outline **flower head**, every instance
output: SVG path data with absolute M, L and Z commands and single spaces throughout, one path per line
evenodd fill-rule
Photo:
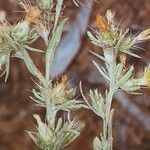
M 100 31 L 103 32 L 107 31 L 109 26 L 107 21 L 106 18 L 105 18 L 102 16 L 98 14 L 96 17 L 96 22 L 95 22 Z
M 38 91 L 37 91 L 33 89 L 33 94 L 35 98 L 31 97 L 34 101 L 35 101 L 40 105 L 46 107 L 48 106 L 46 105 L 51 105 L 55 106 L 55 109 L 58 110 L 63 110 L 68 111 L 74 109 L 78 109 L 82 107 L 83 106 L 82 102 L 75 99 L 75 92 L 76 90 L 74 88 L 69 90 L 67 90 L 67 83 L 68 79 L 67 76 L 63 76 L 60 81 L 61 82 L 57 81 L 54 83 L 51 81 L 49 81 L 48 85 L 44 85 L 42 86 L 38 85 L 39 89 Z
M 96 31 L 95 35 L 91 34 L 93 33 L 88 32 L 88 35 L 92 41 L 92 43 L 103 48 L 104 51 L 109 50 L 111 50 L 110 49 L 116 53 L 121 52 L 131 55 L 135 57 L 139 57 L 138 55 L 132 52 L 132 51 L 135 47 L 136 49 L 135 44 L 148 39 L 150 38 L 149 32 L 150 34 L 150 30 L 148 29 L 137 36 L 133 36 L 129 33 L 129 29 L 126 29 L 124 32 L 122 29 L 118 28 L 118 24 L 117 26 L 114 20 L 114 13 L 112 13 L 109 9 L 106 13 L 106 18 L 100 15 L 97 15 L 96 20 L 95 22 L 100 31 Z
M 73 141 L 80 135 L 80 132 L 84 126 L 84 124 L 83 123 L 78 121 L 76 118 L 72 120 L 70 119 L 69 114 L 67 120 L 64 124 L 64 122 L 63 118 L 59 118 L 58 121 L 55 122 L 55 125 L 50 123 L 51 122 L 45 123 L 43 123 L 41 119 L 38 115 L 35 114 L 34 117 L 36 120 L 38 125 L 37 128 L 37 133 L 35 132 L 28 132 L 28 133 L 33 140 L 41 149 L 46 150 L 59 150 L 63 149 Z
M 39 20 L 39 18 L 41 14 L 41 12 L 37 6 L 32 6 L 21 2 L 20 4 L 23 8 L 25 11 L 26 15 L 25 16 L 25 20 L 31 23 L 37 23 Z
M 28 45 L 33 43 L 39 36 L 35 31 L 35 29 L 30 27 L 30 25 L 28 21 L 20 21 L 20 22 L 13 25 L 10 25 L 7 21 L 3 21 L 5 22 L 0 23 L 0 62 L 1 70 L 3 70 L 3 72 L 2 74 L 6 73 L 6 76 L 5 81 L 7 80 L 9 72 L 9 64 L 11 56 L 18 57 L 19 57 L 19 53 L 26 50 L 26 49 L 34 51 L 40 51 L 29 46 Z

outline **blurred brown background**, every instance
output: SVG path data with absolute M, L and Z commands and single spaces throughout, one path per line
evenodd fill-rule
M 82 7 L 78 8 L 74 6 L 71 0 L 65 0 L 66 5 L 64 15 L 69 17 L 70 19 L 65 29 L 63 39 L 56 53 L 53 69 L 52 78 L 62 74 L 67 74 L 71 80 L 70 85 L 71 87 L 78 86 L 79 81 L 83 82 L 85 93 L 90 88 L 98 88 L 103 92 L 106 86 L 106 85 L 95 69 L 92 64 L 91 59 L 96 59 L 89 53 L 89 49 L 99 53 L 101 52 L 98 48 L 92 45 L 86 34 L 86 30 L 89 30 L 95 27 L 94 22 L 95 16 L 99 13 L 104 15 L 107 9 L 111 9 L 116 12 L 116 19 L 122 28 L 130 28 L 131 33 L 135 34 L 150 27 L 150 0 L 102 0 L 96 1 L 88 0 L 88 5 L 87 3 Z M 24 64 L 21 60 L 12 59 L 11 66 L 11 70 L 8 82 L 4 84 L 4 78 L 0 78 L 0 150 L 36 150 L 38 149 L 24 130 L 35 130 L 34 124 L 35 124 L 32 116 L 35 112 L 42 116 L 46 115 L 44 109 L 37 107 L 29 97 L 31 93 L 31 90 L 34 85 L 32 77 L 28 72 Z M 150 89 L 142 89 L 144 95 L 133 96 L 122 93 L 115 96 L 113 106 L 115 109 L 113 128 L 114 144 L 114 150 L 150 150 Z M 96 115 L 90 111 L 83 109 L 72 113 L 75 115 L 86 124 L 85 128 L 82 132 L 80 137 L 76 141 L 70 145 L 70 150 L 92 150 L 92 142 L 94 137 L 98 134 L 101 129 L 101 123 Z M 150 41 L 139 45 L 146 50 L 145 51 L 139 50 L 137 51 L 143 59 L 136 59 L 128 56 L 127 65 L 133 64 L 136 69 L 135 74 L 140 75 L 144 66 L 149 64 L 150 60 Z M 12 23 L 22 16 L 18 11 L 17 0 L 0 0 L 0 9 L 6 11 L 8 21 Z M 31 55 L 39 68 L 43 72 L 44 59 L 41 54 L 33 53 Z M 40 39 L 32 46 L 40 48 L 44 48 L 43 43 Z M 76 94 L 81 98 L 80 93 Z

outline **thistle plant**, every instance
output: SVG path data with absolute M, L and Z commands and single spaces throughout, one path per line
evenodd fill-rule
M 114 111 L 111 107 L 112 103 L 113 95 L 120 89 L 130 93 L 136 94 L 139 89 L 143 86 L 147 86 L 150 87 L 150 66 L 146 67 L 142 77 L 134 78 L 134 66 L 126 68 L 125 64 L 127 55 L 129 55 L 140 58 L 140 57 L 132 51 L 136 48 L 136 44 L 150 39 L 150 29 L 145 30 L 136 36 L 129 34 L 129 28 L 125 32 L 116 25 L 114 19 L 115 14 L 108 10 L 105 17 L 97 15 L 96 20 L 97 30 L 93 33 L 89 32 L 87 33 L 93 44 L 102 48 L 103 50 L 103 57 L 93 52 L 90 52 L 105 62 L 104 68 L 95 61 L 92 62 L 109 85 L 109 89 L 107 89 L 103 95 L 98 89 L 89 91 L 89 97 L 90 101 L 84 96 L 81 83 L 80 85 L 80 90 L 85 102 L 78 101 L 76 97 L 76 88 L 69 89 L 67 88 L 68 80 L 67 76 L 65 75 L 55 82 L 50 77 L 51 70 L 55 51 L 60 42 L 64 26 L 68 19 L 61 16 L 64 14 L 62 10 L 63 4 L 63 0 L 36 0 L 35 4 L 33 5 L 23 2 L 19 3 L 25 13 L 24 17 L 19 21 L 11 25 L 6 20 L 5 12 L 0 11 L 0 69 L 2 73 L 1 76 L 5 74 L 5 83 L 7 80 L 9 75 L 10 63 L 10 59 L 13 57 L 23 60 L 27 68 L 34 78 L 36 87 L 32 91 L 32 95 L 29 97 L 39 106 L 45 108 L 46 112 L 45 121 L 42 121 L 39 115 L 35 114 L 33 115 L 37 123 L 37 132 L 27 131 L 27 132 L 38 147 L 44 150 L 58 150 L 67 149 L 67 146 L 79 136 L 84 124 L 77 119 L 70 117 L 70 111 L 79 109 L 82 107 L 90 109 L 103 120 L 103 131 L 94 139 L 93 146 L 93 150 L 111 150 L 113 146 L 112 126 L 112 122 Z M 29 54 L 28 51 L 32 51 L 45 54 L 45 72 L 41 73 L 34 63 Z M 45 51 L 33 47 L 30 45 L 39 38 L 42 38 L 46 47 Z M 59 111 L 65 112 L 64 117 L 56 118 Z M 72 0 L 77 6 L 82 3 L 78 0 Z M 120 58 L 120 62 L 116 62 L 118 57 Z
M 98 71 L 109 85 L 109 89 L 106 89 L 105 93 L 103 94 L 97 90 L 90 90 L 89 97 L 90 101 L 84 96 L 81 83 L 80 85 L 80 89 L 83 97 L 87 104 L 89 109 L 91 110 L 103 120 L 103 131 L 99 135 L 99 136 L 95 138 L 93 142 L 93 146 L 94 150 L 112 150 L 113 146 L 112 123 L 114 111 L 111 107 L 114 94 L 118 91 L 122 90 L 127 92 L 133 94 L 139 93 L 140 88 L 144 86 L 149 86 L 150 80 L 150 66 L 146 67 L 142 77 L 134 78 L 134 66 L 127 67 L 125 66 L 126 60 L 127 55 L 132 55 L 130 56 L 141 58 L 132 50 L 136 48 L 136 44 L 150 39 L 150 29 L 145 30 L 136 36 L 130 34 L 128 28 L 124 31 L 117 26 L 114 17 L 115 14 L 108 10 L 105 17 L 98 15 L 96 17 L 96 23 L 97 29 L 92 34 L 89 30 L 87 33 L 92 43 L 102 48 L 103 52 L 103 56 L 92 52 L 91 53 L 100 59 L 104 61 L 104 67 L 100 66 L 99 63 L 93 60 L 93 64 L 94 64 Z M 119 63 L 117 60 L 118 56 L 120 59 Z
M 46 150 L 58 150 L 63 149 L 76 139 L 80 134 L 80 132 L 84 125 L 79 121 L 75 118 L 71 119 L 70 115 L 70 111 L 78 109 L 84 106 L 83 102 L 77 100 L 75 94 L 76 96 L 76 91 L 74 88 L 69 90 L 67 88 L 67 84 L 68 80 L 67 76 L 62 76 L 60 81 L 53 82 L 53 81 L 50 77 L 51 68 L 55 51 L 60 41 L 64 26 L 68 18 L 61 17 L 62 13 L 63 0 L 58 0 L 55 2 L 52 0 L 36 0 L 35 4 L 33 5 L 26 3 L 20 2 L 19 4 L 24 10 L 25 14 L 22 20 L 12 25 L 11 25 L 6 21 L 4 12 L 0 12 L 0 68 L 3 72 L 2 73 L 3 76 L 6 73 L 5 81 L 7 81 L 9 73 L 10 63 L 11 57 L 15 57 L 23 60 L 27 67 L 29 71 L 35 78 L 36 88 L 32 90 L 33 95 L 30 98 L 35 101 L 37 105 L 45 108 L 46 110 L 45 122 L 43 122 L 37 114 L 34 114 L 34 118 L 36 119 L 38 125 L 37 128 L 37 132 L 31 132 L 27 131 L 33 140 L 41 149 Z M 28 53 L 29 50 L 42 53 L 45 53 L 45 72 L 43 75 L 36 66 Z M 44 51 L 29 46 L 40 37 L 42 38 L 47 49 Z M 65 111 L 67 115 L 61 118 L 57 118 L 56 115 L 60 110 Z

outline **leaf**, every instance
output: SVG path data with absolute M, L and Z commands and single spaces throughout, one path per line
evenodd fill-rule
M 96 53 L 92 51 L 89 52 L 93 54 L 93 55 L 106 62 L 105 58 Z
M 101 150 L 101 142 L 98 137 L 95 137 L 93 143 L 93 149 L 96 150 Z
M 63 0 L 57 0 L 56 9 L 55 20 L 53 32 L 55 32 L 55 30 L 57 26 L 58 22 L 58 19 L 60 15 L 61 10 L 63 2 Z
M 126 75 L 122 75 L 124 76 L 118 81 L 118 83 L 120 86 L 122 85 L 129 80 L 129 79 L 133 74 L 132 75 L 134 68 L 132 65 L 129 70 L 124 74 Z
M 49 76 L 51 69 L 52 64 L 54 56 L 55 50 L 59 44 L 60 40 L 61 40 L 61 36 L 63 31 L 63 28 L 65 24 L 68 19 L 67 18 L 65 19 L 61 22 L 60 23 L 57 27 L 50 40 L 49 39 L 48 47 L 46 53 L 46 79 L 49 80 Z
M 91 32 L 87 31 L 87 35 L 88 35 L 92 42 L 96 43 L 96 45 L 99 45 L 100 44 L 98 40 Z
M 107 74 L 105 74 L 107 73 L 103 71 L 101 67 L 100 69 L 100 66 L 94 61 L 92 61 L 95 66 L 99 72 L 104 78 L 106 81 L 109 81 L 109 78 Z
M 8 53 L 6 59 L 6 70 L 5 83 L 7 80 L 9 75 L 10 65 L 10 53 Z
M 44 51 L 36 48 L 33 48 L 27 45 L 25 45 L 25 48 L 31 51 L 35 52 L 39 52 L 44 53 Z
M 122 52 L 132 56 L 138 58 L 142 58 L 140 56 L 136 54 L 129 51 L 122 51 Z
M 150 28 L 148 29 L 147 29 L 140 33 L 136 38 L 137 40 L 142 41 L 146 40 L 150 40 Z

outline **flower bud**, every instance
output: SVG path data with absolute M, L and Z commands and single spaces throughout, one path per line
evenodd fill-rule
M 11 35 L 15 40 L 20 41 L 26 41 L 28 37 L 29 31 L 29 25 L 27 21 L 22 21 L 24 22 L 21 22 L 14 26 L 12 30 Z
M 46 11 L 46 10 L 50 10 L 52 8 L 53 0 L 36 0 L 40 9 Z

